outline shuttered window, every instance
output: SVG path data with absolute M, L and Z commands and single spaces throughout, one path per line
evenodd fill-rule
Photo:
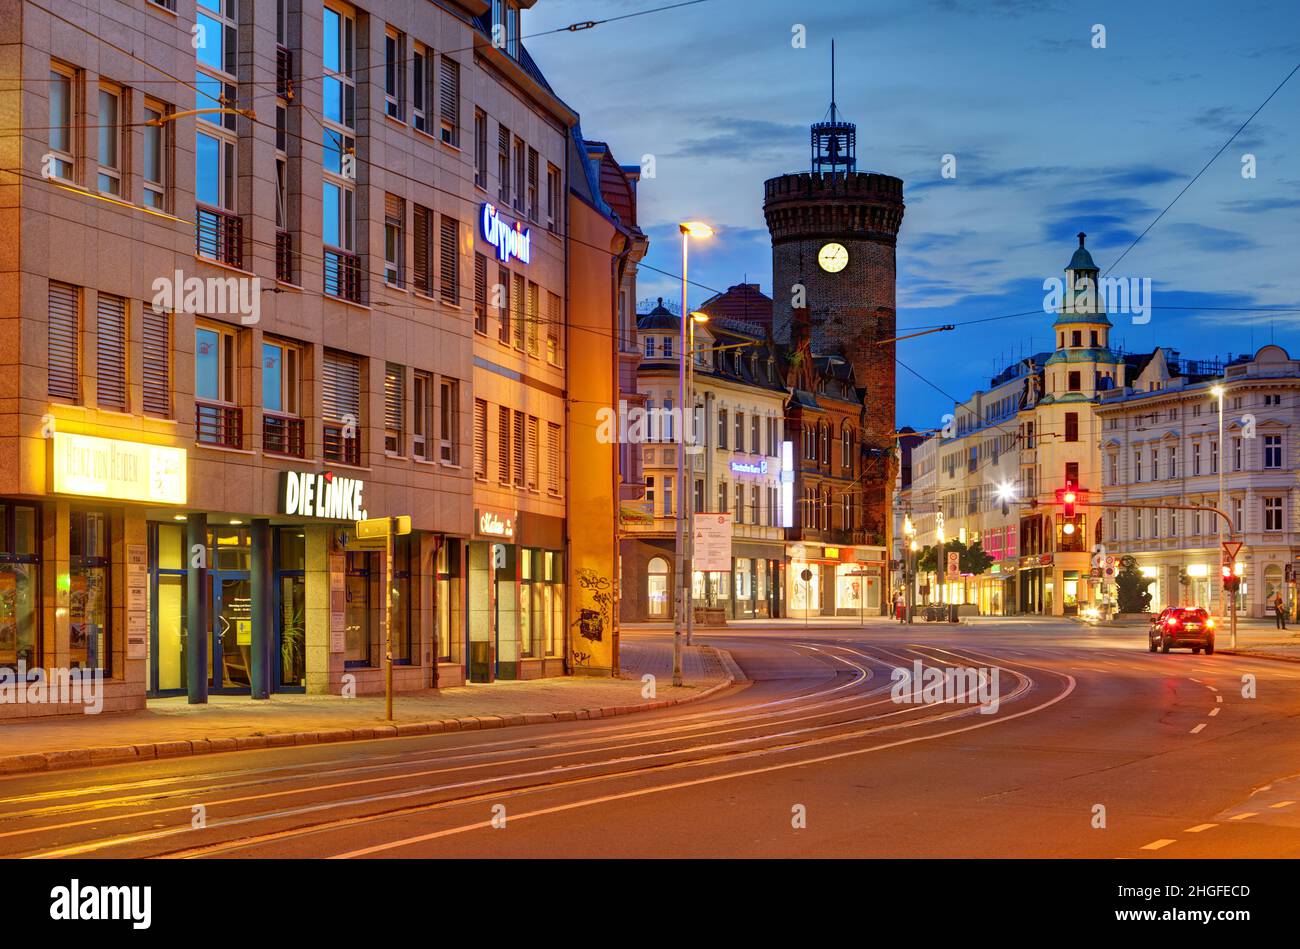
M 155 311 L 151 305 L 145 305 L 143 312 L 142 333 L 142 381 L 144 414 L 167 418 L 171 415 L 170 391 L 171 365 L 171 329 L 169 313 Z
M 502 265 L 498 271 L 498 283 L 494 291 L 499 297 L 498 303 L 499 331 L 499 341 L 503 344 L 508 344 L 511 338 L 510 295 L 511 276 L 509 270 Z
M 499 201 L 504 205 L 510 204 L 511 188 L 510 160 L 511 156 L 511 131 L 503 125 L 499 125 L 498 150 Z
M 80 400 L 79 368 L 80 288 L 50 281 L 48 299 L 49 325 L 47 339 L 48 366 L 47 389 L 49 396 L 76 402 Z
M 440 247 L 440 289 L 442 302 L 451 305 L 458 305 L 459 286 L 457 242 L 458 234 L 458 221 L 444 214 L 441 218 Z
M 539 294 L 539 286 L 535 283 L 529 282 L 526 307 L 527 325 L 527 350 L 530 355 L 535 357 L 539 355 L 539 329 L 538 324 L 540 299 Z
M 322 386 L 322 414 L 327 421 L 344 422 L 360 419 L 360 362 L 357 357 L 344 353 L 326 352 L 323 361 Z
M 415 289 L 427 295 L 432 295 L 433 266 L 432 251 L 432 211 L 417 204 L 414 208 L 414 251 L 413 278 Z
M 527 423 L 526 462 L 527 474 L 527 487 L 531 490 L 537 490 L 539 482 L 539 420 L 533 416 L 528 416 Z
M 515 348 L 524 349 L 526 329 L 524 318 L 525 294 L 525 280 L 523 276 L 516 274 L 513 277 L 513 286 L 511 303 L 512 307 L 513 335 Z
M 487 291 L 488 269 L 486 256 L 476 252 L 474 260 L 474 297 L 475 331 L 486 334 L 487 330 Z
M 96 346 L 96 402 L 98 406 L 124 412 L 127 408 L 127 308 L 125 299 L 100 292 L 97 305 Z
M 517 411 L 513 412 L 512 464 L 513 481 L 516 486 L 523 486 L 525 482 L 525 459 L 524 455 L 525 421 L 524 413 Z
M 475 399 L 474 408 L 474 477 L 483 480 L 487 479 L 487 403 L 480 399 Z
M 561 425 L 554 423 L 548 423 L 548 459 L 547 463 L 548 491 L 551 495 L 559 495 L 561 480 Z
M 531 221 L 538 221 L 539 209 L 538 193 L 539 187 L 539 156 L 536 150 L 530 147 L 528 151 L 528 166 L 527 170 L 528 180 L 527 202 L 528 208 L 528 215 Z
M 503 484 L 510 484 L 510 433 L 511 429 L 510 416 L 510 409 L 503 407 L 499 407 L 498 412 L 498 473 L 499 481 Z
M 440 66 L 439 97 L 442 140 L 448 144 L 458 147 L 459 141 L 459 122 L 460 82 L 459 63 L 446 56 L 442 56 Z
M 554 365 L 560 365 L 559 345 L 561 317 L 561 298 L 556 294 L 548 292 L 547 296 L 548 302 L 546 320 L 547 360 Z
M 385 451 L 394 454 L 402 454 L 402 438 L 404 415 L 404 367 L 389 363 L 385 367 L 384 393 L 385 401 Z

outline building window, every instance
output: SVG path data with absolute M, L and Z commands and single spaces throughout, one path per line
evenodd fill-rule
M 356 152 L 355 128 L 356 81 L 354 73 L 355 21 L 350 15 L 327 6 L 324 10 L 322 87 L 324 103 L 321 123 L 323 130 L 322 237 L 325 292 L 355 302 L 362 302 L 362 274 L 359 259 L 354 255 L 356 230 L 355 209 Z
M 429 209 L 416 204 L 414 208 L 413 222 L 414 238 L 413 284 L 416 291 L 432 297 L 434 268 L 432 242 L 433 212 Z
M 242 413 L 238 405 L 238 364 L 236 331 L 230 327 L 197 325 L 195 332 L 195 383 L 196 441 L 206 444 L 237 449 L 243 448 Z
M 511 173 L 510 168 L 511 154 L 510 145 L 512 136 L 509 128 L 499 124 L 498 149 L 499 201 L 502 206 L 509 206 L 511 199 Z
M 547 178 L 548 195 L 547 200 L 547 229 L 553 233 L 558 233 L 562 203 L 562 178 L 560 170 L 555 166 L 548 163 Z
M 361 394 L 362 389 L 360 360 L 354 355 L 333 351 L 325 351 L 323 359 L 321 386 L 321 406 L 323 425 L 323 454 L 326 461 L 355 465 L 361 464 L 362 428 Z
M 718 408 L 718 443 L 717 448 L 724 450 L 728 449 L 728 410 L 725 408 Z
M 146 101 L 144 109 L 145 124 L 143 128 L 143 199 L 145 206 L 162 211 L 166 205 L 166 188 L 169 175 L 168 163 L 170 138 L 170 124 L 163 121 L 169 110 L 160 104 Z M 149 125 L 152 121 L 160 124 Z
M 1265 435 L 1264 440 L 1264 468 L 1269 469 L 1280 469 L 1282 465 L 1282 435 Z
M 121 145 L 121 124 L 122 92 L 114 87 L 101 87 L 98 92 L 98 118 L 97 122 L 98 154 L 98 165 L 97 188 L 102 193 L 117 196 L 122 195 L 122 174 L 120 165 Z
M 234 266 L 242 266 L 242 225 L 233 212 L 236 207 L 237 154 L 236 115 L 232 112 L 210 111 L 196 116 L 195 193 L 199 207 L 196 212 L 197 248 L 200 254 Z M 197 14 L 195 108 L 202 110 L 231 110 L 237 107 L 237 68 L 238 54 L 235 0 L 205 0 Z
M 428 112 L 430 100 L 430 69 L 431 57 L 426 47 L 418 42 L 413 44 L 412 65 L 412 124 L 416 130 L 427 133 L 430 131 Z
M 529 281 L 527 289 L 526 310 L 527 332 L 527 351 L 529 355 L 536 358 L 540 355 L 539 324 L 540 290 L 537 284 Z
M 1233 471 L 1239 471 L 1243 470 L 1243 440 L 1238 437 L 1232 438 L 1233 458 Z
M 1072 392 L 1076 392 L 1081 390 L 1081 371 L 1070 371 L 1068 374 L 1068 390 Z
M 128 410 L 127 400 L 128 385 L 127 372 L 127 304 L 125 299 L 101 292 L 98 296 L 96 334 L 96 405 L 124 413 Z
M 485 481 L 487 477 L 487 403 L 481 399 L 474 399 L 474 478 Z
M 431 427 L 435 414 L 435 408 L 433 402 L 433 378 L 431 373 L 415 370 L 412 377 L 412 419 L 411 423 L 412 453 L 415 458 L 425 461 L 433 461 Z
M 558 497 L 561 493 L 562 475 L 562 460 L 561 427 L 558 423 L 548 423 L 548 494 Z
M 459 381 L 445 378 L 440 381 L 439 396 L 439 460 L 446 464 L 455 465 L 460 463 L 458 434 L 460 410 L 459 405 Z
M 483 110 L 475 108 L 475 143 L 474 158 L 475 176 L 474 183 L 478 188 L 486 189 L 488 185 L 488 122 L 486 114 Z
M 525 322 L 526 286 L 526 279 L 520 274 L 512 274 L 513 286 L 511 296 L 511 316 L 513 332 L 513 346 L 520 351 L 524 349 L 527 336 L 527 328 Z
M 1142 481 L 1142 454 L 1141 449 L 1134 450 L 1134 482 L 1138 483 Z
M 33 505 L 0 502 L 0 592 L 0 667 L 16 669 L 20 661 L 29 670 L 40 665 L 41 625 L 40 527 L 39 508 Z
M 50 396 L 74 402 L 80 401 L 80 288 L 51 281 L 48 290 L 47 356 L 48 360 L 47 391 Z
M 75 167 L 73 152 L 72 119 L 75 107 L 76 71 L 53 63 L 49 75 L 49 133 L 50 165 L 49 170 L 53 177 L 69 182 L 73 180 Z
M 440 294 L 442 302 L 455 307 L 459 304 L 458 241 L 458 220 L 443 214 L 440 219 Z
M 1174 479 L 1178 477 L 1177 462 L 1177 451 L 1176 447 L 1171 446 L 1166 449 L 1166 463 L 1167 472 L 1166 477 L 1170 479 Z
M 405 36 L 396 30 L 388 29 L 385 34 L 385 109 L 387 115 L 401 121 L 404 114 L 405 84 Z
M 487 334 L 488 274 L 487 259 L 485 255 L 476 252 L 474 256 L 474 327 L 476 333 Z
M 526 482 L 527 464 L 525 456 L 525 441 L 526 419 L 524 412 L 516 410 L 513 414 L 512 443 L 512 479 L 515 487 L 524 487 Z
M 1283 527 L 1282 497 L 1265 497 L 1264 502 L 1264 530 L 1269 531 L 1281 531 Z
M 561 366 L 560 339 L 560 327 L 562 320 L 562 301 L 559 295 L 548 291 L 547 296 L 546 336 L 547 362 L 554 366 Z
M 1219 444 L 1217 440 L 1213 440 L 1209 442 L 1210 448 L 1210 474 L 1218 474 L 1219 463 L 1218 454 Z
M 169 315 L 146 306 L 143 313 L 142 328 L 142 382 L 143 410 L 145 414 L 165 418 L 171 417 L 170 390 L 171 368 L 171 327 Z
M 376 636 L 383 600 L 383 573 L 379 552 L 351 550 L 346 552 L 345 603 L 345 667 L 364 667 L 371 665 L 372 641 Z
M 718 513 L 727 513 L 729 501 L 728 498 L 728 485 L 724 482 L 719 482 L 718 487 Z
M 404 228 L 405 200 L 392 194 L 385 194 L 385 205 L 384 235 L 385 243 L 385 268 L 384 279 L 387 284 L 401 288 L 404 284 Z
M 1233 498 L 1233 515 L 1234 531 L 1241 532 L 1243 528 L 1243 504 L 1241 498 Z
M 509 485 L 511 478 L 511 445 L 510 434 L 511 430 L 510 411 L 506 406 L 498 407 L 498 479 L 501 485 Z
M 511 276 L 509 270 L 503 266 L 498 267 L 498 281 L 493 290 L 497 307 L 499 324 L 498 339 L 501 344 L 506 345 L 510 343 L 512 330 L 511 323 L 511 301 L 510 296 Z
M 104 512 L 72 510 L 70 516 L 68 623 L 70 667 L 77 668 L 102 669 L 107 677 L 111 675 L 110 594 L 110 568 L 111 552 L 108 514 Z
M 305 457 L 304 423 L 301 415 L 300 395 L 301 373 L 301 351 L 297 345 L 264 337 L 262 352 L 263 449 L 267 452 L 295 457 Z
M 522 217 L 526 212 L 526 143 L 520 138 L 516 137 L 514 141 L 513 168 L 515 180 L 514 185 L 513 203 L 516 214 Z
M 528 151 L 527 182 L 527 198 L 528 218 L 533 222 L 537 222 L 539 218 L 539 156 L 537 151 L 530 147 Z
M 1064 440 L 1067 442 L 1079 442 L 1079 416 L 1077 412 L 1067 412 L 1065 415 L 1065 427 Z
M 405 370 L 403 366 L 387 363 L 385 369 L 384 389 L 385 393 L 385 453 L 399 455 L 403 453 L 404 408 L 405 400 Z
M 1201 475 L 1201 446 L 1200 442 L 1192 442 L 1192 475 Z
M 736 483 L 735 488 L 734 517 L 737 524 L 745 524 L 745 493 L 743 484 Z
M 450 146 L 459 147 L 460 72 L 459 63 L 443 54 L 440 61 L 439 92 L 441 136 L 442 141 Z

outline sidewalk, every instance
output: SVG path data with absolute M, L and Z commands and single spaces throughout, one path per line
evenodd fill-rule
M 1250 625 L 1243 624 L 1239 621 L 1237 638 L 1239 647 L 1233 651 L 1228 645 L 1230 638 L 1227 628 L 1220 627 L 1216 640 L 1217 652 L 1282 659 L 1300 662 L 1300 628 L 1293 624 L 1284 630 L 1276 628 L 1274 620 L 1270 619 L 1266 624 L 1262 621 L 1252 621 Z
M 332 695 L 279 694 L 255 703 L 245 696 L 212 696 L 208 705 L 189 705 L 183 696 L 149 700 L 147 710 L 93 715 L 66 715 L 6 720 L 0 727 L 0 774 L 36 771 L 248 749 L 382 738 L 609 717 L 699 700 L 744 679 L 728 655 L 709 647 L 694 646 L 683 649 L 683 687 L 673 688 L 671 645 L 628 643 L 622 644 L 622 676 L 617 679 L 570 677 L 496 683 L 400 694 L 394 698 L 394 723 L 386 722 L 383 695 L 347 699 Z M 655 698 L 642 698 L 642 675 L 656 675 Z

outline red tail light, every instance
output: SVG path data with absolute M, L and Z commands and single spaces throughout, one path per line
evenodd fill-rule
M 1167 627 L 1172 628 L 1177 628 L 1180 624 L 1179 618 L 1172 617 L 1167 620 Z
M 1206 624 L 1207 628 L 1211 629 L 1215 629 L 1215 620 L 1212 618 L 1206 618 Z

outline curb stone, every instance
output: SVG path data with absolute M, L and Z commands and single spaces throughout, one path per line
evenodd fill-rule
M 139 761 L 269 748 L 418 736 L 430 734 L 607 718 L 666 708 L 698 701 L 748 680 L 728 651 L 710 647 L 720 660 L 726 674 L 723 679 L 693 695 L 657 700 L 643 704 L 492 716 L 469 716 L 431 721 L 315 731 L 288 732 L 257 735 L 176 740 L 0 756 L 0 774 L 18 774 Z M 1300 661 L 1289 657 L 1261 656 L 1286 661 Z

